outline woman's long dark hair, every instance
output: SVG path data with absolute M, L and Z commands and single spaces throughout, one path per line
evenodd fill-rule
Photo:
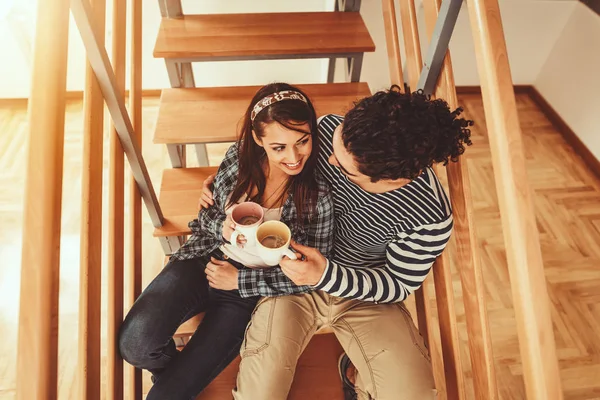
M 285 83 L 274 83 L 262 87 L 255 95 L 249 105 L 243 118 L 243 124 L 238 138 L 239 148 L 239 169 L 238 178 L 230 199 L 229 206 L 237 203 L 244 194 L 250 194 L 256 187 L 256 195 L 249 199 L 261 203 L 266 185 L 266 179 L 262 166 L 263 160 L 266 156 L 265 150 L 256 143 L 252 135 L 253 130 L 258 138 L 264 137 L 264 128 L 269 124 L 275 122 L 291 130 L 307 133 L 299 127 L 308 122 L 312 141 L 312 151 L 302 171 L 298 175 L 290 176 L 282 196 L 291 193 L 299 218 L 311 216 L 316 210 L 316 205 L 318 197 L 318 187 L 315 177 L 315 170 L 319 152 L 319 137 L 315 110 L 307 95 L 298 88 Z M 308 103 L 298 100 L 285 100 L 277 102 L 265 108 L 251 122 L 251 113 L 256 103 L 265 97 L 284 90 L 291 90 L 303 94 Z

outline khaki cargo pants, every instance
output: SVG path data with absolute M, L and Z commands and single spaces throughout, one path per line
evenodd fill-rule
M 234 400 L 285 400 L 290 389 L 298 359 L 315 332 L 322 327 L 329 325 L 347 354 L 358 370 L 356 385 L 359 399 L 394 400 L 422 400 L 436 398 L 436 393 L 429 355 L 424 343 L 407 310 L 403 304 L 378 304 L 334 297 L 321 291 L 306 294 L 262 299 L 257 306 L 247 330 L 241 350 L 242 359 L 237 380 L 237 388 L 233 390 Z

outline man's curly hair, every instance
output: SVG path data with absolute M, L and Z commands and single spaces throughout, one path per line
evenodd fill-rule
M 459 156 L 465 152 L 465 145 L 471 145 L 469 126 L 473 126 L 473 121 L 459 118 L 462 108 L 451 111 L 446 101 L 432 98 L 421 91 L 403 93 L 397 85 L 393 85 L 389 90 L 380 91 L 371 96 L 358 101 L 355 105 L 345 116 L 341 135 L 345 147 L 354 157 L 358 164 L 358 169 L 361 173 L 370 177 L 373 183 L 383 179 L 416 179 L 424 169 L 436 163 L 448 164 L 449 161 L 457 161 Z

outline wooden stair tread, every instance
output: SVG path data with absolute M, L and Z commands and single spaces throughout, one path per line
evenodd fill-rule
M 238 131 L 237 127 L 243 116 L 250 100 L 261 86 L 243 86 L 241 87 L 188 88 L 165 89 L 162 92 L 154 138 L 154 143 L 161 144 L 180 144 L 211 143 L 235 141 Z M 358 99 L 369 96 L 371 93 L 367 83 L 307 84 L 297 86 L 308 94 L 315 107 L 318 116 L 331 113 L 342 114 L 352 106 L 352 102 Z
M 191 234 L 187 224 L 197 216 L 197 205 L 201 194 L 202 184 L 207 176 L 217 171 L 217 167 L 203 167 L 201 168 L 185 168 L 167 169 L 163 171 L 162 182 L 159 197 L 159 202 L 165 220 L 163 226 L 154 230 L 154 236 L 158 237 L 169 236 L 179 236 Z
M 187 15 L 180 18 L 162 18 L 154 50 L 154 58 L 200 59 L 221 58 L 237 59 L 283 58 L 287 55 L 322 56 L 333 53 L 340 54 L 370 52 L 375 51 L 375 45 L 359 12 L 305 12 L 301 13 L 212 14 L 198 15 Z
M 344 351 L 334 335 L 319 335 L 313 337 L 300 357 L 297 364 L 292 385 L 287 400 L 323 399 L 332 400 L 344 400 L 341 381 L 339 376 L 337 364 L 339 357 Z M 216 377 L 195 400 L 230 400 L 232 396 L 232 390 L 236 384 L 236 380 L 239 369 L 240 357 L 238 356 L 227 368 Z

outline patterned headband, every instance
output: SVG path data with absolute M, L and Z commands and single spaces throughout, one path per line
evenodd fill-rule
M 263 110 L 273 104 L 280 101 L 287 100 L 300 100 L 308 104 L 307 99 L 300 93 L 296 91 L 288 90 L 278 92 L 274 93 L 265 97 L 256 103 L 251 114 L 251 121 L 254 121 L 255 117 Z

